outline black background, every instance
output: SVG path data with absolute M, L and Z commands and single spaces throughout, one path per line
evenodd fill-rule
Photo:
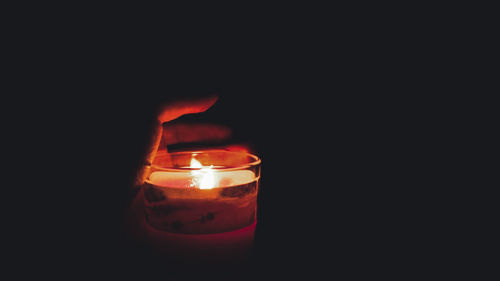
M 102 75 L 117 81 L 100 84 L 77 95 L 78 99 L 68 96 L 70 107 L 62 111 L 70 117 L 58 133 L 64 152 L 58 164 L 66 174 L 58 179 L 67 181 L 55 191 L 54 225 L 60 235 L 54 237 L 54 231 L 47 230 L 54 242 L 49 249 L 61 251 L 65 266 L 124 274 L 134 273 L 161 276 L 164 271 L 175 270 L 157 260 L 146 251 L 136 248 L 124 238 L 121 220 L 128 196 L 127 189 L 141 155 L 157 106 L 161 103 L 207 95 L 217 91 L 220 100 L 205 113 L 184 117 L 179 120 L 220 123 L 229 126 L 235 131 L 231 141 L 250 143 L 254 153 L 262 158 L 262 176 L 259 205 L 254 274 L 269 274 L 289 278 L 298 274 L 306 276 L 340 270 L 390 270 L 401 263 L 406 263 L 407 249 L 417 243 L 407 224 L 412 220 L 404 210 L 409 202 L 410 186 L 398 183 L 407 167 L 404 160 L 416 147 L 402 144 L 407 124 L 399 112 L 405 110 L 405 102 L 393 108 L 395 96 L 389 96 L 384 92 L 389 85 L 361 74 L 341 75 L 343 68 L 331 73 L 315 64 L 280 65 L 269 71 L 267 64 L 251 65 L 242 62 L 237 69 L 234 64 L 222 70 L 208 67 L 207 72 L 219 71 L 220 75 L 182 75 L 186 82 L 171 86 L 170 77 L 152 78 L 122 72 L 112 68 Z
M 327 45 L 319 36 L 298 43 L 294 40 L 244 42 L 245 48 L 235 49 L 233 44 L 198 49 L 164 50 L 169 55 L 158 55 L 144 51 L 132 53 L 113 44 L 101 46 L 94 41 L 78 43 L 78 48 L 66 48 L 56 55 L 45 56 L 36 53 L 31 70 L 36 78 L 29 80 L 29 87 L 39 90 L 22 111 L 31 113 L 24 130 L 30 159 L 41 162 L 33 172 L 33 178 L 21 172 L 20 179 L 36 181 L 22 190 L 30 208 L 18 208 L 20 232 L 16 245 L 29 245 L 18 253 L 22 262 L 38 264 L 40 270 L 57 271 L 67 275 L 160 276 L 173 269 L 127 241 L 122 228 L 123 211 L 129 198 L 128 187 L 140 160 L 150 129 L 159 105 L 181 99 L 188 99 L 218 93 L 219 101 L 205 113 L 184 117 L 180 120 L 220 123 L 232 127 L 234 134 L 230 142 L 251 144 L 253 152 L 263 160 L 255 259 L 251 266 L 255 275 L 282 278 L 383 272 L 393 274 L 399 270 L 420 265 L 439 254 L 428 251 L 426 240 L 432 233 L 431 229 L 421 226 L 426 207 L 418 206 L 420 174 L 427 172 L 426 145 L 435 139 L 433 128 L 427 126 L 434 106 L 441 103 L 426 83 L 431 66 L 421 57 L 401 47 L 397 52 L 388 46 L 379 48 L 375 43 L 386 40 L 380 37 Z M 41 178 L 45 184 L 39 188 Z

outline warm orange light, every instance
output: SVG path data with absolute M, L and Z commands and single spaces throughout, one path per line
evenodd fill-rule
M 212 169 L 213 165 L 209 167 L 205 167 L 198 161 L 193 157 L 191 160 L 190 167 L 193 168 L 200 168 L 200 170 L 190 171 L 193 176 L 193 181 L 192 186 L 195 186 L 201 189 L 210 189 L 215 187 L 216 186 L 216 182 L 214 172 Z
M 250 150 L 248 146 L 249 145 L 240 144 L 237 144 L 233 145 L 229 145 L 225 147 L 225 150 L 231 151 L 235 151 L 244 152 L 248 153 Z

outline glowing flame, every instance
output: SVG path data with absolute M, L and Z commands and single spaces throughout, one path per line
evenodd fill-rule
M 201 168 L 203 167 L 201 163 L 194 158 L 191 159 L 190 167 L 193 168 Z
M 194 176 L 192 186 L 195 186 L 201 189 L 209 189 L 214 188 L 216 184 L 215 177 L 214 173 L 212 169 L 213 165 L 209 167 L 203 167 L 201 163 L 194 158 L 191 159 L 190 167 L 193 168 L 200 168 L 200 170 L 191 171 L 191 174 Z

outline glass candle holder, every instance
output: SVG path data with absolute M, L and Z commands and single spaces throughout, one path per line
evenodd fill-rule
M 148 173 L 144 187 L 144 200 L 146 224 L 150 229 L 150 239 L 154 240 L 156 249 L 166 252 L 173 256 L 187 258 L 191 261 L 214 261 L 218 259 L 232 259 L 245 256 L 252 248 L 256 223 L 257 197 L 259 185 L 261 162 L 257 156 L 242 152 L 212 150 L 206 151 L 167 153 L 163 152 L 158 153 Z

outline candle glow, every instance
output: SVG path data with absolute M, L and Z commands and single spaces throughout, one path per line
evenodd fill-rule
M 202 164 L 194 158 L 195 154 L 191 160 L 190 167 L 193 168 L 200 168 L 200 170 L 196 170 L 191 172 L 193 176 L 193 181 L 192 179 L 191 187 L 196 187 L 200 189 L 210 189 L 214 188 L 217 184 L 216 182 L 214 173 L 212 169 L 213 165 L 206 167 L 202 166 Z
M 257 220 L 257 197 L 260 174 L 260 158 L 244 152 L 210 150 L 210 151 L 162 153 L 157 155 L 144 185 L 145 228 L 151 244 L 157 251 L 183 261 L 208 263 L 217 260 L 231 261 L 247 257 L 252 248 Z

